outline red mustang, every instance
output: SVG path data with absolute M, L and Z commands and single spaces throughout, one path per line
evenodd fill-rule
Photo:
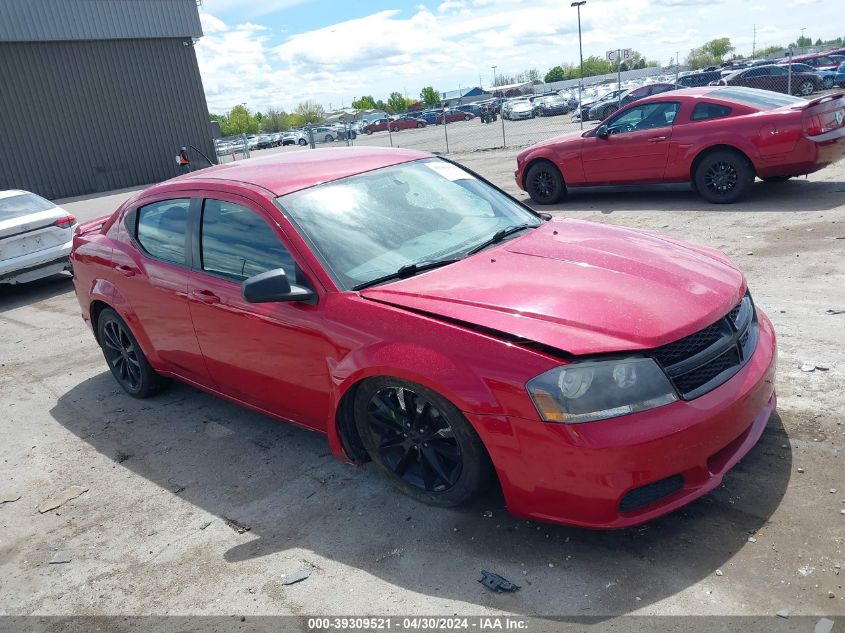
M 517 158 L 516 182 L 536 203 L 549 204 L 562 200 L 569 187 L 653 183 L 691 182 L 701 196 L 712 203 L 733 203 L 748 193 L 756 176 L 768 182 L 780 182 L 797 175 L 812 173 L 842 158 L 845 153 L 845 93 L 834 94 L 808 101 L 800 98 L 749 88 L 713 86 L 674 91 L 646 98 L 621 109 L 597 127 L 586 132 L 569 133 L 537 144 L 521 152 Z
M 547 220 L 459 166 L 421 152 L 380 148 L 319 150 L 220 165 L 153 186 L 123 204 L 113 215 L 80 226 L 72 250 L 77 298 L 116 381 L 133 397 L 153 396 L 172 377 L 269 415 L 327 434 L 331 450 L 342 459 L 374 462 L 400 490 L 426 503 L 444 507 L 464 503 L 497 476 L 511 513 L 522 517 L 587 527 L 614 528 L 636 524 L 669 512 L 717 487 L 726 472 L 756 444 L 774 407 L 775 337 L 771 323 L 752 301 L 741 272 L 719 251 L 633 230 L 574 220 Z

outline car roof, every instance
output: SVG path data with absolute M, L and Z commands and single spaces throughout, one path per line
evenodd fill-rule
M 184 175 L 154 186 L 150 190 L 174 184 L 188 183 L 200 186 L 205 183 L 218 183 L 222 181 L 231 181 L 255 185 L 279 196 L 327 182 L 397 164 L 433 157 L 430 153 L 407 149 L 373 147 L 369 148 L 343 148 L 321 149 L 274 154 L 270 156 L 226 163 Z

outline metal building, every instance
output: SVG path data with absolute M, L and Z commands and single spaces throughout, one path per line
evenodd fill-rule
M 153 183 L 179 174 L 175 158 L 181 146 L 193 145 L 215 161 L 206 101 L 193 44 L 202 34 L 196 0 L 1 0 L 0 5 L 0 120 L 4 129 L 0 137 L 0 189 L 27 189 L 53 199 Z M 193 167 L 208 166 L 198 153 L 188 149 Z

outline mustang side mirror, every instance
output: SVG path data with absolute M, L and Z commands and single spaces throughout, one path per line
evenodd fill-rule
M 308 288 L 291 284 L 283 268 L 277 268 L 248 278 L 242 284 L 242 295 L 247 302 L 254 303 L 283 302 L 302 302 L 312 304 L 316 303 L 316 294 Z
M 595 135 L 599 138 L 606 139 L 609 137 L 609 133 L 607 125 L 601 125 L 596 131 Z

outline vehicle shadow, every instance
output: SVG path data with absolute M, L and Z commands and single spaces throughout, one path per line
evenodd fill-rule
M 780 417 L 774 413 L 760 442 L 717 490 L 684 509 L 639 528 L 601 532 L 544 525 L 513 518 L 505 511 L 500 494 L 494 491 L 465 509 L 433 509 L 397 493 L 373 467 L 358 469 L 333 459 L 322 435 L 286 425 L 178 383 L 155 398 L 139 401 L 119 393 L 108 371 L 85 380 L 60 397 L 50 413 L 59 424 L 120 465 L 210 513 L 250 527 L 250 540 L 226 551 L 224 558 L 231 565 L 296 548 L 352 566 L 409 591 L 526 614 L 572 617 L 621 615 L 678 593 L 711 574 L 748 542 L 749 535 L 763 528 L 782 499 L 789 480 L 792 459 Z M 521 592 L 494 595 L 476 582 L 482 569 L 493 571 L 522 586 Z M 742 570 L 733 569 L 733 582 L 742 582 Z
M 687 211 L 708 212 L 807 212 L 831 210 L 842 206 L 845 182 L 812 180 L 795 178 L 782 183 L 756 182 L 747 198 L 737 203 L 729 205 L 719 205 L 706 202 L 688 184 L 666 185 L 642 185 L 622 187 L 596 187 L 572 189 L 561 203 L 550 205 L 538 205 L 532 202 L 524 192 L 518 191 L 517 197 L 537 211 L 555 212 L 594 211 L 610 214 L 615 212 L 640 211 L 667 212 L 675 213 Z
M 65 273 L 55 275 L 23 284 L 0 284 L 0 314 L 27 305 L 50 299 L 73 291 L 72 277 Z

